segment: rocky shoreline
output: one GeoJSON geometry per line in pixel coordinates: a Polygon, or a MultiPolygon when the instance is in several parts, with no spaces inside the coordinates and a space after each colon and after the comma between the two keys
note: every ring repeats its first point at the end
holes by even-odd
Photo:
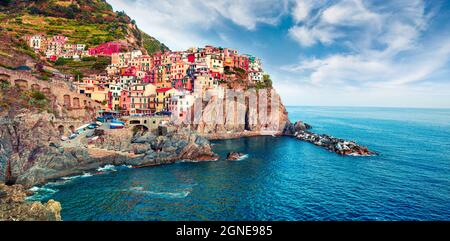
{"type": "MultiPolygon", "coordinates": [[[[236,126],[226,125],[219,131],[208,127],[187,128],[170,124],[166,124],[164,133],[157,131],[141,131],[135,132],[130,128],[115,130],[106,129],[94,132],[89,138],[85,135],[80,135],[75,140],[60,141],[56,126],[52,123],[56,116],[49,113],[39,113],[22,109],[12,115],[0,116],[0,182],[7,181],[7,172],[13,176],[14,183],[19,184],[11,187],[22,190],[23,195],[14,202],[1,202],[0,219],[11,220],[58,220],[57,215],[53,216],[48,214],[48,207],[56,213],[57,205],[54,201],[45,204],[25,202],[25,197],[28,193],[27,188],[36,185],[43,184],[50,180],[67,176],[78,175],[109,165],[125,165],[138,168],[173,163],[180,160],[195,162],[220,159],[218,155],[213,152],[209,140],[216,139],[225,139],[267,135],[278,136],[289,136],[309,142],[341,155],[358,155],[365,156],[375,154],[366,148],[352,142],[326,135],[321,135],[308,131],[312,127],[300,121],[293,123],[289,122],[285,108],[280,108],[279,112],[282,116],[279,124],[280,128],[267,131],[261,125],[249,130],[243,126],[236,126]],[[19,210],[20,216],[14,216],[15,210],[19,210]],[[29,210],[31,214],[26,213],[25,209],[29,210]],[[39,215],[33,214],[38,210],[39,215]]],[[[227,156],[227,160],[240,160],[245,154],[234,152],[227,156]]],[[[2,185],[3,190],[10,190],[6,185],[2,185]]]]}
{"type": "Polygon", "coordinates": [[[49,200],[48,202],[43,204],[40,202],[30,202],[26,201],[26,196],[30,194],[28,190],[27,190],[21,185],[6,186],[6,185],[0,183],[0,221],[61,221],[61,207],[60,203],[53,200],[49,200]]]}
{"type": "Polygon", "coordinates": [[[94,170],[105,165],[130,165],[134,167],[150,166],[171,163],[180,160],[192,161],[215,160],[219,157],[212,152],[210,144],[207,139],[187,130],[175,128],[170,128],[169,132],[164,135],[158,135],[153,132],[135,133],[129,128],[121,130],[106,130],[97,136],[95,141],[80,135],[76,139],[62,142],[58,137],[57,128],[51,124],[52,115],[47,113],[34,113],[26,112],[11,118],[6,122],[2,122],[0,132],[0,183],[8,180],[7,174],[13,175],[14,183],[21,184],[27,187],[44,183],[48,180],[71,175],[77,175],[86,171],[94,170]]]}

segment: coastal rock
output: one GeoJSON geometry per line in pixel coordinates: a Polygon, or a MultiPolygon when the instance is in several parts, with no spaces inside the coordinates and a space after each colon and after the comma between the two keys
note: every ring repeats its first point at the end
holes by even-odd
{"type": "Polygon", "coordinates": [[[27,195],[27,191],[20,185],[7,186],[3,184],[0,184],[0,193],[4,193],[0,197],[0,221],[61,221],[61,207],[60,203],[50,199],[47,203],[43,204],[39,202],[28,202],[24,199],[27,195]]]}
{"type": "Polygon", "coordinates": [[[297,121],[294,123],[290,123],[292,122],[288,121],[285,126],[283,130],[283,135],[292,136],[297,135],[295,134],[301,132],[299,131],[304,131],[312,128],[310,125],[301,121],[297,121]]]}
{"type": "Polygon", "coordinates": [[[298,139],[309,142],[315,145],[323,147],[328,150],[336,153],[342,155],[364,156],[375,155],[376,153],[370,150],[366,147],[358,145],[356,142],[344,140],[339,138],[335,138],[331,136],[324,134],[319,134],[313,133],[309,131],[301,130],[302,131],[296,132],[295,137],[298,139]]]}
{"type": "Polygon", "coordinates": [[[228,152],[226,159],[229,160],[238,160],[244,156],[245,154],[238,152],[230,152],[229,154],[228,152]]]}

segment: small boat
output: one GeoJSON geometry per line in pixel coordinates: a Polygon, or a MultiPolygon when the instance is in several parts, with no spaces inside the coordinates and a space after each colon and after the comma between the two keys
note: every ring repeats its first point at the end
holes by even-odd
{"type": "Polygon", "coordinates": [[[111,123],[124,125],[125,123],[122,121],[116,119],[112,119],[111,122],[111,123]]]}
{"type": "Polygon", "coordinates": [[[87,127],[88,129],[89,124],[84,124],[86,125],[83,125],[79,127],[75,130],[77,133],[81,133],[86,130],[87,127]]]}
{"type": "Polygon", "coordinates": [[[124,128],[124,125],[120,123],[110,123],[110,129],[120,129],[124,128]]]}

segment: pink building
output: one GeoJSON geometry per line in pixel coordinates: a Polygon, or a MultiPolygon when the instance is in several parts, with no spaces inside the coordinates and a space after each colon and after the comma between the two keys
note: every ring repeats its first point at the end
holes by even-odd
{"type": "Polygon", "coordinates": [[[131,101],[130,92],[126,90],[123,90],[121,93],[119,102],[120,108],[123,114],[129,114],[130,109],[130,105],[131,101]]]}
{"type": "Polygon", "coordinates": [[[120,48],[124,45],[118,42],[106,42],[108,43],[104,43],[98,46],[93,48],[89,48],[88,52],[89,52],[90,55],[105,55],[110,56],[115,53],[119,53],[120,52],[120,48]]]}

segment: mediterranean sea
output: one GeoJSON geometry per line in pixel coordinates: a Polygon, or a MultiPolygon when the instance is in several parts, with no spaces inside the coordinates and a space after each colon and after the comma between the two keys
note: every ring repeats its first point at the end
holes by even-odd
{"type": "Polygon", "coordinates": [[[450,220],[450,109],[361,108],[357,107],[287,107],[291,121],[302,120],[313,126],[313,131],[356,141],[380,154],[368,157],[340,156],[308,143],[288,137],[255,137],[213,142],[213,148],[222,158],[218,161],[191,163],[183,162],[167,165],[136,169],[120,166],[107,166],[94,172],[74,177],[60,179],[40,187],[32,188],[37,192],[30,199],[43,201],[54,199],[62,203],[62,220],[450,220]],[[225,155],[231,151],[239,151],[247,155],[239,161],[225,161],[225,155]]]}

